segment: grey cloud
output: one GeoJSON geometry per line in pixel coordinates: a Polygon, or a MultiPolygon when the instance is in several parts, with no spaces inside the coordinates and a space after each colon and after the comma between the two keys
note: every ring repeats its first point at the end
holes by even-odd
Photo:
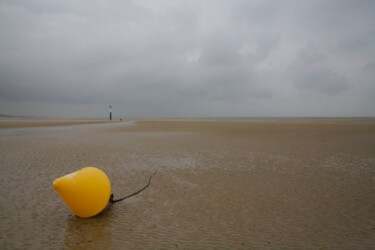
{"type": "Polygon", "coordinates": [[[300,90],[304,92],[314,94],[314,92],[329,95],[336,95],[343,91],[347,90],[350,86],[347,79],[342,75],[328,68],[325,63],[328,59],[326,54],[318,50],[320,49],[315,46],[313,47],[309,47],[301,51],[298,58],[295,62],[295,64],[291,67],[290,72],[292,76],[292,81],[295,87],[300,90]]]}
{"type": "Polygon", "coordinates": [[[345,78],[337,74],[326,69],[320,69],[318,70],[313,70],[309,72],[304,72],[301,74],[297,74],[297,78],[294,83],[296,87],[308,92],[313,91],[319,92],[324,94],[331,95],[337,94],[345,90],[349,87],[347,82],[345,78]]]}
{"type": "Polygon", "coordinates": [[[0,2],[0,94],[0,113],[39,115],[38,109],[44,114],[68,116],[104,116],[102,107],[112,103],[118,115],[147,116],[204,116],[337,115],[375,115],[373,98],[369,97],[375,78],[371,66],[375,59],[375,28],[369,24],[374,23],[374,1],[250,1],[150,1],[35,1],[17,0],[0,2]],[[352,109],[342,109],[339,104],[345,100],[353,105],[352,109]],[[324,102],[330,107],[323,110],[319,104],[324,102]],[[309,107],[302,111],[297,106],[309,107]]]}

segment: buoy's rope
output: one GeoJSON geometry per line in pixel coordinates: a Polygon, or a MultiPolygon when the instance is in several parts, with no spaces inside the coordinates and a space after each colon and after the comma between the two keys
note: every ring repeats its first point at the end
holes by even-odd
{"type": "Polygon", "coordinates": [[[139,190],[135,192],[120,199],[114,200],[113,197],[114,197],[112,193],[109,200],[109,203],[113,204],[117,202],[119,202],[126,199],[138,194],[144,190],[148,187],[150,186],[152,177],[158,172],[154,172],[149,178],[148,184],[146,186],[139,190]]]}

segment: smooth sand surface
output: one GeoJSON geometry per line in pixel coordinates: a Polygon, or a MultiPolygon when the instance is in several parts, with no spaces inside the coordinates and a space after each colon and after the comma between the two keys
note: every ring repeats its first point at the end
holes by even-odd
{"type": "Polygon", "coordinates": [[[2,129],[0,136],[0,192],[1,216],[0,237],[1,249],[178,249],[373,249],[375,239],[375,120],[227,120],[223,121],[155,120],[107,124],[92,126],[74,126],[74,129],[62,130],[52,128],[24,129],[22,133],[14,133],[14,129],[2,129]],[[111,181],[115,198],[132,193],[146,184],[150,175],[157,170],[150,187],[136,196],[115,204],[96,217],[84,219],[73,216],[52,187],[52,180],[89,165],[99,167],[107,173],[111,181]]]}

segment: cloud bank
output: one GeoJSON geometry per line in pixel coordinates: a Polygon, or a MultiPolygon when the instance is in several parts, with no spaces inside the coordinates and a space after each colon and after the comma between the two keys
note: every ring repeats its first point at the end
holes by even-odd
{"type": "Polygon", "coordinates": [[[322,116],[375,116],[375,1],[320,0],[292,1],[137,1],[9,0],[0,0],[0,113],[23,115],[69,116],[74,117],[105,117],[111,104],[116,116],[157,117],[322,116]]]}

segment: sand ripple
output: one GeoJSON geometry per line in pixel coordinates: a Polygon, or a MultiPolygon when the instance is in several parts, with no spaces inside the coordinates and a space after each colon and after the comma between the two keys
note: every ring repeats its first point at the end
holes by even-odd
{"type": "Polygon", "coordinates": [[[374,195],[375,191],[375,142],[373,125],[353,124],[327,124],[291,123],[290,128],[283,123],[262,124],[222,123],[183,124],[145,123],[140,122],[136,127],[97,126],[43,133],[43,131],[7,134],[0,137],[0,183],[1,249],[168,249],[172,248],[193,249],[251,249],[255,248],[280,249],[370,249],[375,245],[374,195]],[[81,219],[71,215],[51,186],[54,179],[88,165],[100,167],[108,174],[111,180],[113,192],[117,197],[131,193],[146,184],[150,174],[158,170],[149,188],[139,195],[109,207],[98,216],[88,219],[81,219]],[[172,132],[165,131],[166,126],[172,126],[172,132]]]}

